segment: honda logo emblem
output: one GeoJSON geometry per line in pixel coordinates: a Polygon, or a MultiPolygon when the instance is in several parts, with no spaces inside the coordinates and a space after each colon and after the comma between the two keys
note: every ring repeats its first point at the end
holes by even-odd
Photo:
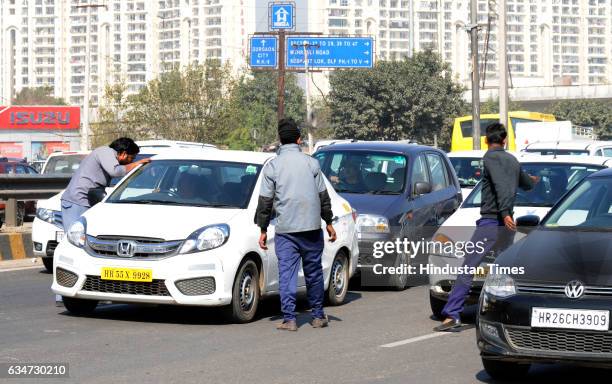
{"type": "Polygon", "coordinates": [[[127,240],[121,240],[117,242],[117,247],[116,252],[118,256],[125,257],[132,257],[136,254],[137,243],[133,241],[127,240]]]}
{"type": "Polygon", "coordinates": [[[576,280],[569,282],[565,287],[565,294],[568,298],[577,299],[583,296],[585,288],[582,282],[576,280]]]}

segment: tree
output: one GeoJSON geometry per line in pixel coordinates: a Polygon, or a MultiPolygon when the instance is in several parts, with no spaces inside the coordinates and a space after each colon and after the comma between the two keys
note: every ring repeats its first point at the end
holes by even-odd
{"type": "MultiPolygon", "coordinates": [[[[242,130],[248,130],[251,137],[255,137],[257,146],[277,142],[277,105],[278,101],[277,82],[277,73],[269,71],[256,71],[241,78],[238,85],[235,89],[235,107],[239,111],[242,130]]],[[[285,79],[285,116],[293,118],[299,125],[303,122],[305,115],[304,91],[299,87],[295,74],[288,73],[285,79]]],[[[237,147],[236,143],[228,142],[229,147],[237,147]]]]}
{"type": "Polygon", "coordinates": [[[606,140],[612,139],[612,103],[605,101],[587,99],[581,100],[566,100],[557,102],[551,105],[547,112],[553,114],[557,120],[563,121],[567,120],[576,125],[588,127],[593,127],[594,132],[599,139],[606,140]]]}
{"type": "MultiPolygon", "coordinates": [[[[490,98],[484,102],[480,102],[480,114],[499,114],[499,98],[490,98]]],[[[508,107],[508,111],[516,111],[523,110],[523,106],[520,102],[509,100],[508,107]]],[[[466,104],[463,115],[472,115],[472,106],[471,102],[466,104]]]]}
{"type": "Polygon", "coordinates": [[[12,101],[12,104],[17,105],[67,105],[64,99],[52,96],[54,89],[50,86],[42,86],[44,87],[24,88],[19,92],[15,96],[12,101]]]}
{"type": "Polygon", "coordinates": [[[446,143],[450,141],[452,119],[461,113],[465,104],[462,99],[463,87],[453,80],[450,66],[432,51],[424,51],[402,61],[379,61],[372,70],[351,69],[334,71],[330,77],[330,90],[329,98],[332,124],[336,138],[352,138],[368,140],[385,140],[411,139],[431,144],[435,134],[440,142],[446,143]]]}
{"type": "Polygon", "coordinates": [[[108,87],[101,110],[101,120],[96,126],[95,135],[104,138],[129,132],[130,136],[138,139],[155,138],[212,143],[222,143],[232,129],[238,126],[238,116],[232,96],[236,83],[232,76],[230,65],[222,65],[217,61],[209,61],[203,64],[191,65],[181,70],[175,69],[164,73],[152,80],[136,94],[126,96],[124,85],[118,84],[108,87]]]}

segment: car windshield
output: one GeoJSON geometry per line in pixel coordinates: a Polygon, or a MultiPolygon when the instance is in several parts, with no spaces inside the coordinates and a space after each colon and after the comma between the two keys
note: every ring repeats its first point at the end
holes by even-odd
{"type": "Polygon", "coordinates": [[[550,228],[563,227],[567,227],[591,229],[604,229],[608,231],[612,231],[612,177],[601,177],[586,180],[562,201],[543,223],[544,227],[550,228]]]}
{"type": "Polygon", "coordinates": [[[81,162],[86,156],[86,154],[70,154],[68,155],[63,155],[53,156],[47,160],[47,164],[44,170],[44,174],[53,174],[57,173],[66,174],[73,174],[79,167],[81,162]]]}
{"type": "Polygon", "coordinates": [[[535,153],[545,156],[546,155],[556,155],[561,156],[559,155],[576,156],[588,156],[589,152],[586,150],[582,150],[560,149],[526,149],[524,152],[535,153]]]}
{"type": "MultiPolygon", "coordinates": [[[[142,159],[149,158],[155,155],[151,154],[146,154],[140,153],[136,155],[133,161],[138,161],[142,159]]],[[[112,178],[110,182],[110,187],[114,187],[122,178],[123,177],[114,177],[116,178],[112,178]]]]}
{"type": "Polygon", "coordinates": [[[322,171],[330,181],[337,192],[344,193],[369,194],[400,194],[404,189],[406,174],[407,159],[404,155],[392,153],[356,151],[326,151],[315,154],[315,158],[319,161],[322,171]]]}
{"type": "Polygon", "coordinates": [[[255,164],[214,161],[184,160],[158,160],[141,167],[131,175],[114,190],[106,203],[121,203],[194,206],[233,208],[246,208],[262,165],[255,164]]]}
{"type": "Polygon", "coordinates": [[[450,157],[449,159],[451,162],[459,181],[461,188],[467,188],[474,187],[482,177],[482,158],[476,157],[450,157]]]}
{"type": "MultiPolygon", "coordinates": [[[[521,164],[522,169],[529,174],[540,177],[540,182],[533,187],[530,191],[524,191],[518,188],[515,200],[515,206],[521,206],[552,207],[565,193],[576,185],[585,177],[603,168],[602,166],[569,164],[550,164],[540,163],[538,164],[521,164]]],[[[479,183],[467,198],[463,206],[466,207],[479,207],[481,204],[481,191],[482,183],[479,183]]]]}

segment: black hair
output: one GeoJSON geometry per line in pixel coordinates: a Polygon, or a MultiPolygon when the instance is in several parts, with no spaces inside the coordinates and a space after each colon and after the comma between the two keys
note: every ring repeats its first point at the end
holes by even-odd
{"type": "Polygon", "coordinates": [[[130,138],[125,137],[121,137],[113,141],[109,146],[111,148],[115,150],[119,154],[125,151],[129,155],[137,155],[140,151],[139,146],[130,138]]]}
{"type": "Polygon", "coordinates": [[[291,118],[287,118],[285,119],[281,119],[278,124],[278,132],[280,141],[282,145],[289,144],[293,144],[297,142],[301,135],[300,129],[295,121],[291,118]]]}
{"type": "Polygon", "coordinates": [[[504,141],[507,137],[507,133],[506,129],[504,125],[500,123],[492,123],[486,127],[486,136],[488,144],[496,144],[503,145],[504,141]]]}

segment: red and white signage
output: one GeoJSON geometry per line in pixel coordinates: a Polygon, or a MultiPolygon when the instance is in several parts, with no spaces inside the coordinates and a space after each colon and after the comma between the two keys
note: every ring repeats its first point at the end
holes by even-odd
{"type": "Polygon", "coordinates": [[[0,130],[78,130],[80,127],[80,107],[72,106],[11,106],[9,107],[0,107],[0,130]]]}
{"type": "Polygon", "coordinates": [[[0,157],[20,158],[24,157],[23,149],[23,144],[14,142],[0,142],[0,157]]]}

